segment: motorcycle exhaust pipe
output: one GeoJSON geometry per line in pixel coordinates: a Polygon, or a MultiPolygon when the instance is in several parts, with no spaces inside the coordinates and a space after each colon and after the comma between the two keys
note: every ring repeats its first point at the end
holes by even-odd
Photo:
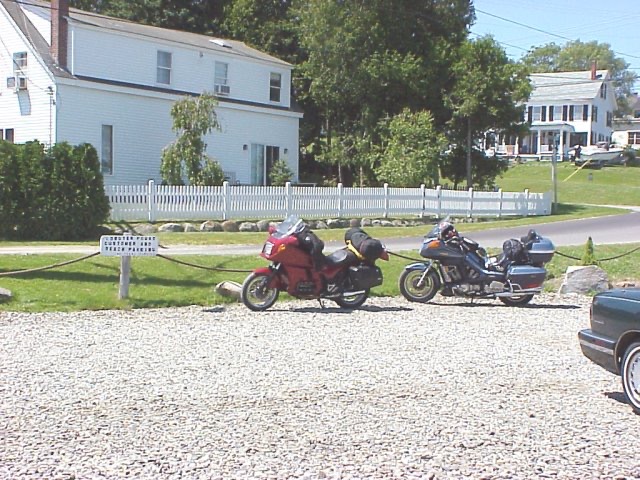
{"type": "Polygon", "coordinates": [[[342,296],[353,296],[366,293],[366,291],[365,290],[361,290],[359,291],[354,291],[344,292],[343,291],[342,296]]]}
{"type": "Polygon", "coordinates": [[[542,289],[522,289],[524,290],[520,290],[511,292],[506,292],[494,293],[495,297],[511,297],[524,295],[529,294],[537,294],[542,293],[542,289]]]}

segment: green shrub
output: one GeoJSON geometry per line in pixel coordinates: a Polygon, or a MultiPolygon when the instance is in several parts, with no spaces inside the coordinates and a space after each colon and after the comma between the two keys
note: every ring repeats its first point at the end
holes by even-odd
{"type": "Polygon", "coordinates": [[[23,145],[12,145],[5,142],[0,142],[0,232],[2,238],[21,240],[73,240],[91,237],[99,225],[107,220],[109,212],[109,203],[104,191],[103,179],[96,150],[89,143],[73,147],[67,143],[56,144],[48,152],[40,142],[30,142],[23,145]]]}
{"type": "Polygon", "coordinates": [[[585,266],[594,265],[598,265],[594,255],[594,247],[593,242],[591,237],[589,237],[585,246],[585,250],[581,259],[581,265],[585,266]]]}

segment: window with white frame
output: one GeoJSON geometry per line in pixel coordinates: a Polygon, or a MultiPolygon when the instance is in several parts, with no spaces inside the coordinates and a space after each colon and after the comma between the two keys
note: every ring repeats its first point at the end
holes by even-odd
{"type": "Polygon", "coordinates": [[[169,85],[171,81],[172,54],[170,52],[162,51],[157,51],[157,83],[160,83],[169,85]]]}
{"type": "Polygon", "coordinates": [[[562,119],[563,115],[563,106],[561,105],[555,105],[550,107],[549,116],[549,120],[552,121],[559,121],[562,119]]]}
{"type": "Polygon", "coordinates": [[[27,56],[27,52],[17,52],[13,54],[13,66],[14,74],[17,75],[18,73],[25,72],[27,68],[28,64],[27,56]]]}
{"type": "Polygon", "coordinates": [[[275,102],[281,102],[281,90],[282,74],[273,72],[270,75],[270,101],[275,102]]]}
{"type": "Polygon", "coordinates": [[[628,141],[627,143],[631,145],[640,145],[640,131],[631,131],[629,132],[628,133],[628,141]]]}
{"type": "Polygon", "coordinates": [[[103,124],[101,134],[101,172],[105,175],[109,175],[113,174],[113,126],[103,124]]]}
{"type": "Polygon", "coordinates": [[[598,109],[596,105],[592,106],[592,122],[597,122],[598,120],[598,109]]]}
{"type": "Polygon", "coordinates": [[[214,84],[214,90],[216,94],[227,95],[230,93],[230,88],[228,82],[228,63],[215,61],[214,84]]]}

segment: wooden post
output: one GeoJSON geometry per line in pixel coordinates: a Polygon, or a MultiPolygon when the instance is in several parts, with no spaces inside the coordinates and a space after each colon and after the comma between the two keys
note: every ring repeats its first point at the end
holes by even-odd
{"type": "MultiPolygon", "coordinates": [[[[120,267],[120,278],[118,298],[120,300],[128,298],[130,278],[130,274],[131,256],[121,256],[120,267]]],[[[123,234],[123,238],[126,239],[131,237],[131,233],[126,232],[123,234]]]]}
{"type": "Polygon", "coordinates": [[[384,191],[384,215],[383,213],[384,218],[388,218],[389,216],[389,187],[388,183],[384,183],[383,187],[384,191]]]}

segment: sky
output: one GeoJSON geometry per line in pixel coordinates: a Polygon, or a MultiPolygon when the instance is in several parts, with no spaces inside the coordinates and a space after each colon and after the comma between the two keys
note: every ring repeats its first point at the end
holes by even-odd
{"type": "MultiPolygon", "coordinates": [[[[544,45],[552,42],[563,46],[568,40],[579,40],[583,42],[595,41],[609,44],[617,57],[622,58],[629,64],[629,69],[640,76],[640,0],[473,0],[476,11],[476,23],[471,26],[472,37],[491,35],[500,43],[511,60],[517,60],[531,48],[544,45]]],[[[635,91],[640,91],[640,80],[635,85],[635,91]]]]}

